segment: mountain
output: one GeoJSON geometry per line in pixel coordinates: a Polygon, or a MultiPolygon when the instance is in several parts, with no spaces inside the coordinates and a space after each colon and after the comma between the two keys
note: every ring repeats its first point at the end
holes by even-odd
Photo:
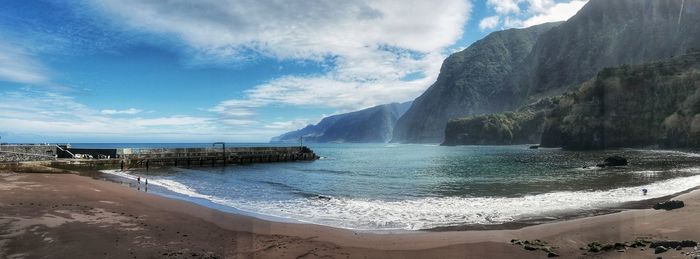
{"type": "Polygon", "coordinates": [[[489,103],[494,92],[498,92],[507,76],[527,57],[539,36],[560,23],[551,23],[536,26],[525,29],[512,29],[491,33],[483,39],[476,42],[466,49],[450,56],[444,61],[437,81],[419,97],[415,99],[410,109],[398,121],[394,131],[392,142],[420,143],[434,143],[443,142],[445,126],[449,119],[471,115],[489,113],[501,110],[490,107],[489,103]]]}
{"type": "Polygon", "coordinates": [[[500,53],[509,52],[510,48],[489,47],[493,41],[490,37],[497,35],[508,36],[515,31],[509,30],[492,34],[463,51],[452,56],[445,61],[437,82],[416,100],[405,116],[399,120],[395,129],[393,142],[433,142],[442,141],[447,120],[461,117],[517,110],[544,97],[561,95],[593,77],[603,68],[627,64],[633,65],[653,62],[684,54],[690,49],[700,45],[700,17],[697,13],[700,8],[700,1],[666,0],[590,0],[577,14],[564,23],[534,27],[517,31],[522,33],[533,29],[540,33],[532,32],[533,42],[531,46],[525,41],[520,41],[519,55],[512,55],[513,59],[492,59],[500,53]],[[450,59],[460,60],[461,56],[481,58],[477,60],[465,59],[469,62],[456,62],[450,59]]]}
{"type": "Polygon", "coordinates": [[[393,129],[396,122],[406,111],[412,102],[405,103],[396,103],[381,105],[358,111],[337,115],[331,116],[324,118],[316,125],[309,125],[302,129],[286,133],[271,139],[270,143],[298,143],[302,136],[304,142],[323,143],[331,142],[346,143],[379,143],[388,142],[391,138],[393,129]]]}
{"type": "Polygon", "coordinates": [[[505,87],[505,91],[497,96],[497,100],[509,100],[498,104],[511,109],[536,100],[540,97],[558,95],[592,78],[604,68],[627,64],[631,65],[648,63],[667,59],[671,57],[685,54],[690,49],[700,47],[700,17],[697,13],[700,9],[700,1],[666,0],[591,0],[574,16],[564,23],[542,34],[529,55],[505,87]]]}
{"type": "Polygon", "coordinates": [[[700,51],[662,62],[632,66],[627,65],[602,70],[595,78],[583,84],[578,91],[565,95],[560,101],[558,106],[548,114],[542,140],[542,146],[556,147],[560,146],[566,149],[602,149],[606,148],[660,146],[666,148],[700,148],[700,51]]]}

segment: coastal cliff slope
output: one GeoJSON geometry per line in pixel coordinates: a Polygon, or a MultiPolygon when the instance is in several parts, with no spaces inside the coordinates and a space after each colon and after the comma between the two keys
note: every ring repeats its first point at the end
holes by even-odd
{"type": "MultiPolygon", "coordinates": [[[[593,77],[603,68],[627,64],[633,65],[654,62],[683,54],[700,45],[700,16],[696,14],[700,7],[700,1],[686,1],[681,10],[682,0],[657,1],[653,0],[591,0],[574,16],[564,23],[541,27],[531,48],[521,48],[525,56],[521,59],[512,59],[513,63],[485,62],[455,62],[451,60],[466,54],[458,53],[445,60],[437,82],[414,102],[413,106],[399,121],[395,129],[393,141],[406,143],[419,142],[442,142],[447,121],[461,117],[517,110],[544,97],[555,96],[574,90],[577,86],[593,77]],[[452,71],[472,71],[480,65],[487,71],[494,70],[502,72],[490,74],[481,72],[456,74],[452,71]],[[473,78],[483,78],[483,82],[473,78]]],[[[479,47],[489,41],[491,35],[462,52],[487,61],[483,56],[498,55],[493,48],[479,47]]],[[[508,30],[500,33],[508,34],[508,30]]]]}
{"type": "Polygon", "coordinates": [[[399,117],[405,113],[411,103],[407,102],[405,103],[396,103],[381,105],[353,112],[331,116],[324,118],[316,125],[309,125],[304,128],[294,131],[286,133],[271,139],[270,143],[298,143],[302,136],[304,142],[317,143],[326,143],[330,142],[343,143],[381,143],[388,142],[391,138],[394,126],[399,117]]]}
{"type": "Polygon", "coordinates": [[[506,77],[527,57],[540,34],[558,25],[560,23],[550,23],[523,29],[512,29],[491,33],[483,39],[476,42],[466,49],[451,55],[443,63],[437,81],[419,97],[415,99],[410,109],[398,121],[393,134],[392,142],[411,143],[435,143],[443,141],[445,126],[449,119],[469,115],[489,113],[501,110],[494,110],[488,105],[494,92],[498,92],[506,77]]]}
{"type": "Polygon", "coordinates": [[[695,52],[666,61],[634,66],[626,65],[602,70],[595,78],[581,85],[578,91],[563,96],[557,107],[548,114],[542,139],[543,146],[577,150],[584,149],[603,149],[608,148],[658,146],[666,148],[700,148],[700,52],[695,52]]]}

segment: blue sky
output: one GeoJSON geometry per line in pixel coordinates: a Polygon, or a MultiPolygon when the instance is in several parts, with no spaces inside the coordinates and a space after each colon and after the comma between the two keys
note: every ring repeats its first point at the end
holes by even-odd
{"type": "Polygon", "coordinates": [[[317,122],[324,116],[365,108],[385,103],[409,101],[418,96],[435,81],[444,58],[496,30],[525,27],[551,21],[566,20],[585,4],[585,0],[424,0],[334,1],[212,0],[192,1],[108,0],[102,1],[0,0],[0,134],[3,142],[266,142],[270,137],[317,122]]]}

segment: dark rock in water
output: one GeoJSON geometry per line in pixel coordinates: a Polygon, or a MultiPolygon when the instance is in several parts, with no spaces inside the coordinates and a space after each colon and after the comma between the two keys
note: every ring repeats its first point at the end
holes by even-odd
{"type": "Polygon", "coordinates": [[[532,145],[534,146],[530,146],[530,149],[537,149],[541,146],[537,145],[532,145]]]}
{"type": "Polygon", "coordinates": [[[606,158],[602,164],[598,164],[597,166],[599,167],[618,166],[624,166],[628,165],[628,162],[626,158],[619,156],[613,156],[606,158]]]}
{"type": "Polygon", "coordinates": [[[526,250],[532,251],[537,250],[537,248],[533,246],[529,245],[525,245],[524,248],[526,250]]]}
{"type": "Polygon", "coordinates": [[[333,198],[321,195],[318,195],[316,198],[320,200],[329,201],[333,198]]]}
{"type": "Polygon", "coordinates": [[[667,249],[669,248],[667,248],[663,246],[657,246],[655,249],[655,254],[663,253],[669,250],[667,249]]]}
{"type": "Polygon", "coordinates": [[[547,255],[547,257],[559,257],[559,254],[553,252],[549,252],[547,255]]]}
{"type": "Polygon", "coordinates": [[[671,201],[657,203],[657,204],[652,207],[656,210],[664,209],[665,210],[671,210],[680,208],[684,207],[684,203],[683,201],[675,200],[669,200],[671,201]]]}

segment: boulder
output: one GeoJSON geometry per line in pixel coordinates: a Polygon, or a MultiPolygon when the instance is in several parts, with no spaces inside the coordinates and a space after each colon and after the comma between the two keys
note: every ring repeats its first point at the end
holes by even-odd
{"type": "Polygon", "coordinates": [[[680,208],[684,207],[684,203],[683,201],[675,200],[669,200],[671,201],[661,202],[656,204],[652,207],[656,210],[664,209],[665,210],[671,210],[680,208]]]}
{"type": "Polygon", "coordinates": [[[667,248],[663,246],[657,246],[655,249],[655,254],[663,253],[669,250],[667,249],[669,248],[667,248]]]}
{"type": "Polygon", "coordinates": [[[606,158],[602,164],[598,164],[599,167],[604,167],[613,166],[611,167],[618,166],[624,166],[628,165],[628,162],[626,158],[619,156],[613,156],[606,158]]]}
{"type": "Polygon", "coordinates": [[[541,146],[537,145],[533,145],[533,146],[528,147],[531,149],[537,149],[541,146]]]}
{"type": "Polygon", "coordinates": [[[650,248],[654,248],[659,246],[663,246],[668,248],[689,247],[693,247],[697,246],[697,242],[693,240],[685,240],[681,241],[671,240],[658,240],[660,241],[655,241],[651,242],[649,246],[650,248]]]}

